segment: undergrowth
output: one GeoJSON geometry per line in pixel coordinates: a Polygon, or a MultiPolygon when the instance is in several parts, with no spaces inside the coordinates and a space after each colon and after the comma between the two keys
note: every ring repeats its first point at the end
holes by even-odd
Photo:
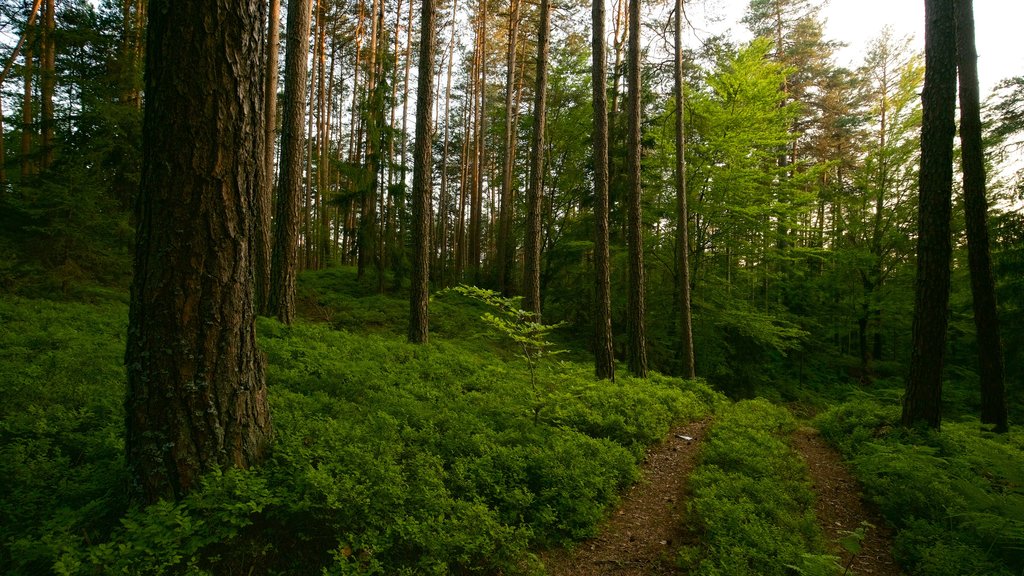
{"type": "MultiPolygon", "coordinates": [[[[0,493],[0,574],[44,574],[533,574],[543,570],[530,550],[588,537],[624,488],[636,480],[644,446],[663,438],[672,423],[700,418],[721,398],[702,384],[662,377],[640,380],[624,377],[615,383],[594,381],[590,364],[547,363],[536,378],[557,381],[556,391],[535,424],[528,366],[480,337],[479,310],[454,302],[437,304],[437,332],[429,345],[412,345],[392,333],[392,308],[385,309],[384,329],[355,334],[338,318],[367,318],[383,297],[330,294],[320,299],[326,322],[299,322],[290,328],[268,319],[258,321],[260,344],[266,354],[271,407],[276,435],[271,458],[259,469],[208,474],[201,488],[177,503],[163,502],[144,508],[130,507],[124,498],[123,423],[125,305],[117,303],[98,306],[0,298],[0,382],[5,401],[0,407],[0,474],[8,488],[0,493]],[[464,328],[471,337],[453,337],[464,328]]],[[[307,275],[303,282],[315,286],[331,280],[307,275]]]]}
{"type": "Polygon", "coordinates": [[[850,460],[868,498],[875,502],[888,522],[897,529],[893,554],[910,574],[923,576],[1016,575],[1024,573],[1024,437],[1018,429],[1002,436],[983,431],[977,418],[943,422],[941,431],[905,430],[899,426],[900,410],[897,390],[886,394],[856,396],[820,415],[815,422],[824,437],[850,460]]]}
{"type": "Polygon", "coordinates": [[[697,537],[697,542],[680,548],[678,564],[689,573],[712,576],[781,576],[799,572],[818,573],[813,567],[835,565],[834,559],[824,554],[823,539],[813,511],[813,496],[804,463],[786,441],[797,425],[789,412],[762,399],[739,402],[718,412],[715,421],[700,450],[698,465],[688,481],[692,495],[688,506],[689,528],[697,537]]]}

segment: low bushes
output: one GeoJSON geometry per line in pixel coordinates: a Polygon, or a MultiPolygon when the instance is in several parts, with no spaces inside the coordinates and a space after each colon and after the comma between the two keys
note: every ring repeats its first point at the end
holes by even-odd
{"type": "Polygon", "coordinates": [[[1004,436],[983,432],[977,419],[943,423],[941,432],[902,429],[899,425],[900,410],[896,392],[883,396],[860,395],[820,415],[816,422],[824,437],[840,449],[850,462],[868,497],[877,504],[888,522],[897,529],[894,552],[898,561],[913,575],[936,576],[979,574],[998,576],[1024,573],[1024,436],[1018,430],[1004,436]]]}
{"type": "Polygon", "coordinates": [[[787,411],[759,399],[740,402],[719,412],[699,454],[699,464],[690,479],[691,500],[688,509],[691,516],[690,527],[699,538],[699,544],[683,547],[679,555],[680,566],[692,573],[719,576],[766,576],[791,574],[805,566],[826,564],[829,559],[823,556],[823,540],[813,512],[813,496],[804,464],[786,441],[795,428],[795,421],[787,411]]]}
{"type": "MultiPolygon", "coordinates": [[[[594,382],[590,365],[550,363],[537,372],[553,391],[535,424],[528,368],[513,356],[499,356],[473,339],[435,337],[429,345],[414,346],[389,332],[358,335],[323,324],[298,323],[291,328],[262,318],[257,328],[267,359],[270,399],[276,437],[270,460],[259,469],[208,474],[201,489],[179,502],[130,509],[123,497],[123,352],[126,309],[123,304],[91,306],[0,298],[0,346],[3,393],[0,472],[8,489],[0,493],[0,572],[13,575],[47,574],[386,574],[538,573],[541,569],[529,550],[589,536],[622,489],[637,478],[640,446],[662,438],[671,422],[702,417],[719,398],[702,384],[664,378],[594,382]]],[[[447,327],[473,325],[453,303],[440,311],[447,327]]]]}

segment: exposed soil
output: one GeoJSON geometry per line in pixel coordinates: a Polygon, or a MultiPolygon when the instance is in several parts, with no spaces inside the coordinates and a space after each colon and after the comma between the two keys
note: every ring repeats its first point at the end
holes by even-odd
{"type": "Polygon", "coordinates": [[[838,453],[829,446],[812,428],[802,427],[793,435],[793,447],[806,461],[814,490],[817,494],[816,515],[827,536],[830,552],[840,557],[844,568],[849,562],[849,573],[861,575],[899,576],[901,572],[891,556],[891,532],[877,513],[863,503],[859,484],[850,474],[838,453]],[[862,544],[862,549],[853,559],[839,544],[840,538],[860,527],[862,520],[871,523],[874,527],[868,529],[862,544]]]}
{"type": "Polygon", "coordinates": [[[685,537],[683,515],[685,508],[683,498],[686,481],[694,467],[697,449],[710,420],[704,420],[676,427],[671,430],[666,440],[649,451],[645,460],[642,479],[630,489],[594,539],[582,542],[570,550],[561,549],[544,552],[540,556],[551,576],[648,576],[678,574],[674,564],[674,551],[685,537]]]}

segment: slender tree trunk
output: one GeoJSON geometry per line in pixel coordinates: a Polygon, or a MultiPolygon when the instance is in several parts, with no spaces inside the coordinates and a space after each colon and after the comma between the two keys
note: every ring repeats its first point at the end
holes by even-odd
{"type": "Polygon", "coordinates": [[[950,261],[951,257],[950,226],[952,182],[953,138],[955,133],[956,59],[954,0],[925,0],[925,80],[922,94],[923,120],[921,139],[921,167],[919,177],[920,194],[918,215],[917,270],[910,373],[903,401],[902,424],[909,427],[921,422],[936,430],[940,427],[942,371],[945,352],[950,284],[950,261]]]}
{"type": "Polygon", "coordinates": [[[265,97],[264,115],[265,121],[265,140],[266,144],[264,157],[265,185],[257,196],[254,215],[255,229],[253,237],[253,250],[256,309],[259,314],[267,314],[271,279],[272,239],[272,223],[271,216],[273,205],[275,145],[276,141],[279,41],[280,0],[270,0],[268,15],[268,37],[266,54],[265,97]]]}
{"type": "Polygon", "coordinates": [[[476,96],[478,100],[476,111],[477,115],[474,147],[473,182],[469,237],[469,264],[472,281],[477,286],[481,283],[480,267],[481,263],[483,184],[486,168],[487,151],[484,146],[486,126],[486,112],[487,50],[487,33],[488,9],[487,0],[483,0],[479,9],[480,25],[478,38],[479,46],[479,61],[476,96]]]}
{"type": "Polygon", "coordinates": [[[608,145],[607,76],[605,48],[605,5],[603,0],[592,0],[592,80],[593,108],[593,155],[595,198],[595,273],[596,295],[595,336],[595,372],[598,379],[614,380],[615,366],[611,314],[610,266],[609,241],[609,190],[608,145]]]}
{"type": "Polygon", "coordinates": [[[430,250],[432,171],[432,123],[431,114],[433,94],[432,82],[434,77],[432,71],[435,50],[434,9],[433,0],[421,0],[421,33],[418,69],[419,73],[416,109],[416,135],[413,168],[412,220],[413,224],[412,234],[414,245],[412,257],[412,279],[410,305],[409,341],[415,343],[425,343],[428,339],[428,319],[430,250]]]}
{"type": "Polygon", "coordinates": [[[497,248],[498,289],[504,296],[510,296],[513,291],[512,282],[515,258],[515,248],[512,228],[515,194],[513,183],[514,155],[516,134],[515,130],[514,97],[517,45],[519,18],[519,0],[510,0],[507,42],[505,110],[505,148],[502,161],[502,181],[497,248]]]}
{"type": "Polygon", "coordinates": [[[644,257],[641,215],[642,186],[641,177],[641,149],[640,134],[641,126],[640,0],[629,0],[628,76],[627,81],[629,90],[627,160],[628,186],[627,241],[629,253],[629,278],[627,320],[629,339],[629,369],[637,377],[646,377],[648,370],[646,346],[646,317],[644,257]]]}
{"type": "Polygon", "coordinates": [[[549,0],[541,0],[539,13],[538,38],[531,161],[530,180],[526,227],[523,290],[524,297],[523,306],[525,310],[532,313],[536,322],[541,320],[540,272],[542,235],[541,222],[543,194],[544,142],[544,131],[546,110],[547,66],[549,48],[550,4],[549,0]]]}
{"type": "Polygon", "coordinates": [[[677,260],[679,284],[678,304],[680,311],[680,353],[682,361],[682,375],[687,378],[695,378],[695,373],[690,294],[689,244],[687,193],[684,108],[683,71],[682,22],[684,15],[684,0],[676,0],[675,6],[674,79],[674,90],[677,108],[675,120],[675,155],[677,218],[677,260]]]}
{"type": "Polygon", "coordinates": [[[55,9],[54,0],[45,0],[43,8],[43,14],[40,68],[41,102],[41,110],[40,169],[44,171],[52,164],[54,155],[54,128],[55,124],[54,97],[56,82],[56,68],[55,9]]]}
{"type": "Polygon", "coordinates": [[[36,35],[36,29],[35,25],[29,25],[25,32],[26,40],[24,52],[22,112],[20,147],[20,170],[22,180],[26,180],[37,172],[32,157],[32,148],[34,132],[33,96],[34,66],[34,60],[33,46],[36,35]]]}
{"type": "MultiPolygon", "coordinates": [[[[24,32],[23,33],[7,61],[2,72],[0,72],[0,86],[5,81],[13,65],[29,36],[30,32],[33,28],[37,14],[43,0],[35,0],[28,17],[24,32]]],[[[6,185],[7,181],[6,170],[5,166],[6,162],[6,153],[4,145],[3,130],[3,119],[2,106],[0,106],[0,197],[3,193],[3,189],[6,185]]],[[[26,66],[30,58],[26,57],[26,66]]]]}
{"type": "Polygon", "coordinates": [[[214,468],[245,468],[259,463],[266,455],[272,436],[263,361],[256,342],[249,235],[252,203],[262,181],[264,137],[260,78],[264,16],[255,2],[234,1],[215,3],[155,0],[149,24],[141,191],[137,209],[136,253],[125,361],[129,380],[125,403],[127,460],[132,496],[146,502],[181,496],[199,485],[199,475],[214,468]]]}
{"type": "Polygon", "coordinates": [[[297,266],[298,234],[302,193],[304,114],[306,99],[308,42],[311,24],[311,0],[290,0],[288,7],[283,120],[281,139],[281,153],[275,226],[271,289],[268,305],[268,314],[276,315],[281,322],[291,324],[295,313],[295,285],[297,266]]]}
{"type": "Polygon", "coordinates": [[[957,0],[957,41],[961,119],[960,131],[966,228],[980,372],[982,405],[981,422],[993,425],[996,432],[1008,432],[1008,424],[1003,360],[999,329],[995,287],[990,252],[987,222],[987,205],[984,160],[973,11],[973,0],[957,0]]]}

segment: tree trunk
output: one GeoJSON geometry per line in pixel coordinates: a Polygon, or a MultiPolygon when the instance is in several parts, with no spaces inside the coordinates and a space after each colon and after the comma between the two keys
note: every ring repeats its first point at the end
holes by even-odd
{"type": "Polygon", "coordinates": [[[948,316],[951,248],[950,235],[953,147],[955,128],[956,76],[956,53],[954,15],[954,0],[925,0],[925,81],[922,93],[923,123],[921,137],[921,167],[919,177],[919,193],[917,263],[910,371],[903,400],[902,423],[908,427],[921,423],[936,429],[940,427],[942,372],[948,316]]]}
{"type": "Polygon", "coordinates": [[[523,290],[524,297],[523,304],[524,309],[533,314],[534,322],[540,322],[541,315],[540,273],[541,255],[541,218],[543,194],[544,144],[544,133],[546,109],[547,75],[547,64],[549,48],[550,6],[549,0],[541,0],[539,16],[535,98],[534,105],[530,179],[526,227],[523,290]]]}
{"type": "Polygon", "coordinates": [[[514,106],[514,95],[518,29],[519,19],[519,0],[510,0],[509,19],[507,41],[505,111],[505,145],[502,168],[503,172],[499,220],[499,232],[497,246],[498,290],[505,296],[510,296],[514,291],[512,285],[515,257],[515,244],[512,232],[512,224],[514,216],[515,191],[513,185],[513,175],[516,132],[514,106]]]}
{"type": "Polygon", "coordinates": [[[295,284],[297,268],[298,234],[302,196],[304,116],[306,97],[308,42],[311,24],[311,0],[293,0],[288,4],[283,121],[282,126],[280,168],[279,172],[271,287],[268,305],[268,314],[276,315],[281,322],[291,324],[295,313],[295,284]]]}
{"type": "Polygon", "coordinates": [[[973,0],[957,0],[956,26],[959,75],[959,95],[961,114],[960,136],[962,151],[961,155],[966,228],[981,382],[981,422],[993,425],[996,432],[1008,432],[1006,396],[1004,380],[1004,367],[999,330],[994,279],[992,269],[987,223],[987,208],[984,160],[973,11],[973,0]]]}
{"type": "Polygon", "coordinates": [[[264,35],[259,3],[243,1],[213,3],[155,0],[149,24],[141,193],[137,207],[137,240],[127,343],[126,452],[133,496],[149,503],[163,497],[180,497],[197,486],[200,474],[213,468],[252,467],[265,457],[272,435],[262,357],[256,345],[249,243],[251,207],[263,166],[262,87],[259,82],[264,35]]]}
{"type": "Polygon", "coordinates": [[[41,112],[40,169],[45,171],[52,163],[54,155],[54,128],[55,124],[54,109],[54,96],[56,81],[55,59],[56,55],[55,24],[55,9],[54,0],[45,0],[43,8],[42,36],[41,40],[40,79],[41,112]]]}
{"type": "Polygon", "coordinates": [[[36,35],[36,27],[29,23],[25,33],[26,41],[24,51],[22,112],[20,144],[20,173],[23,181],[35,174],[35,164],[32,158],[32,147],[34,132],[33,93],[34,70],[33,61],[33,46],[36,35]]]}
{"type": "Polygon", "coordinates": [[[280,0],[270,0],[268,19],[268,37],[266,54],[265,97],[264,115],[265,121],[265,151],[264,156],[265,186],[260,190],[255,204],[253,246],[254,276],[257,313],[267,314],[271,279],[271,264],[272,226],[271,215],[273,208],[274,170],[277,108],[280,0]]]}
{"type": "Polygon", "coordinates": [[[609,234],[609,189],[608,144],[607,77],[605,50],[605,5],[603,0],[592,0],[592,82],[593,104],[593,155],[595,198],[595,273],[596,295],[595,336],[595,371],[597,378],[614,380],[615,368],[611,313],[609,234]]]}
{"type": "Polygon", "coordinates": [[[686,180],[685,137],[683,76],[682,24],[684,6],[682,0],[676,0],[675,6],[674,87],[677,108],[675,122],[675,154],[677,221],[677,260],[679,284],[678,303],[680,311],[680,354],[682,361],[682,375],[687,378],[695,378],[694,353],[693,346],[690,289],[687,191],[686,180]]]}
{"type": "Polygon", "coordinates": [[[433,94],[432,82],[434,77],[432,71],[435,47],[434,8],[432,0],[422,0],[420,49],[418,67],[419,76],[417,90],[416,113],[416,135],[413,165],[412,234],[414,245],[412,257],[412,279],[410,305],[409,341],[415,343],[425,343],[428,339],[428,320],[430,249],[432,173],[432,124],[431,113],[433,94]]]}
{"type": "Polygon", "coordinates": [[[627,241],[629,253],[629,273],[627,323],[629,337],[628,356],[629,369],[635,376],[646,377],[648,370],[646,347],[646,325],[645,280],[641,212],[641,151],[640,132],[641,128],[640,29],[640,0],[629,0],[628,69],[628,130],[627,155],[628,188],[627,241]]]}

